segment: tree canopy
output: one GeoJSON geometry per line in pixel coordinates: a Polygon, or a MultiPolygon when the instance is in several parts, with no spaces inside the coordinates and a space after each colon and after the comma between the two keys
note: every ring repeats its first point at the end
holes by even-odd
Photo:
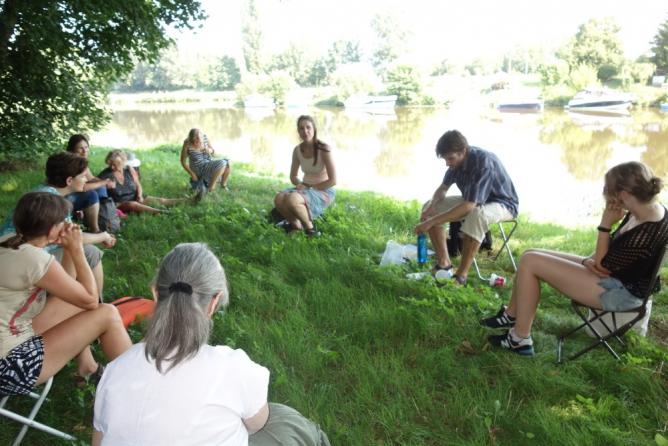
{"type": "Polygon", "coordinates": [[[106,94],[111,84],[132,70],[138,60],[154,61],[172,41],[165,32],[169,29],[191,28],[205,17],[199,2],[190,0],[149,0],[141,1],[107,0],[103,2],[94,2],[70,0],[0,0],[0,66],[4,67],[0,75],[0,160],[4,164],[33,159],[35,155],[50,151],[54,141],[63,140],[72,132],[98,128],[105,123],[108,116],[104,106],[106,94]]]}
{"type": "Polygon", "coordinates": [[[658,71],[659,71],[663,74],[668,74],[668,19],[662,24],[661,24],[653,40],[652,52],[653,54],[652,61],[656,66],[658,71]]]}

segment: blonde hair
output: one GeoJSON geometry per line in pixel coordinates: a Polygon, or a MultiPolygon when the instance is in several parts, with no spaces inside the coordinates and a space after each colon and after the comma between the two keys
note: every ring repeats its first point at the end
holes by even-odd
{"type": "Polygon", "coordinates": [[[643,203],[647,203],[653,200],[660,192],[663,186],[663,181],[659,178],[654,176],[650,168],[639,162],[633,161],[620,164],[610,169],[605,176],[605,191],[606,195],[613,194],[617,194],[622,191],[626,191],[643,203]]]}
{"type": "Polygon", "coordinates": [[[124,151],[119,149],[115,149],[115,150],[110,151],[107,155],[105,159],[105,163],[108,164],[112,161],[116,159],[120,159],[124,162],[128,161],[127,160],[127,155],[124,151]]]}

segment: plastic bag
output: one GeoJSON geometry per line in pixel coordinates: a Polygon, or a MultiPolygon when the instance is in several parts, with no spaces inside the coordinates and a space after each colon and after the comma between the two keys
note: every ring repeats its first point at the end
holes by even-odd
{"type": "MultiPolygon", "coordinates": [[[[641,336],[645,337],[647,332],[652,306],[652,300],[650,299],[647,303],[645,316],[633,325],[632,329],[640,334],[641,336]]],[[[618,327],[623,325],[637,316],[638,312],[618,312],[616,315],[616,321],[618,327]]],[[[599,319],[591,323],[599,333],[604,334],[608,333],[599,319]]],[[[607,314],[601,318],[609,327],[614,328],[611,314],[607,314]]],[[[584,329],[590,337],[595,337],[588,327],[584,329]]],[[[591,318],[595,315],[589,310],[589,317],[591,318]]]]}
{"type": "Polygon", "coordinates": [[[405,262],[403,254],[404,250],[404,246],[392,240],[389,240],[386,245],[386,248],[381,258],[380,265],[381,266],[396,264],[401,264],[405,262]]]}

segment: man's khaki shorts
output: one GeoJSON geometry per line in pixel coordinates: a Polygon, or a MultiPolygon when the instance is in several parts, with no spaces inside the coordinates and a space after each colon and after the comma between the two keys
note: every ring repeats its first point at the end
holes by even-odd
{"type": "MultiPolygon", "coordinates": [[[[463,219],[460,231],[481,243],[484,238],[485,234],[489,229],[492,224],[502,221],[510,220],[514,218],[510,211],[503,205],[499,203],[489,203],[477,206],[467,215],[463,219]]],[[[436,214],[444,213],[449,211],[464,201],[461,196],[449,196],[437,202],[434,209],[436,214]]],[[[423,205],[423,212],[431,203],[431,199],[423,205]]]]}

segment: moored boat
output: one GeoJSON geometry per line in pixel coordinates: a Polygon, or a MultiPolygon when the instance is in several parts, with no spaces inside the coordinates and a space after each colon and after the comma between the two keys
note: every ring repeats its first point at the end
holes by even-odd
{"type": "Polygon", "coordinates": [[[579,109],[607,111],[616,110],[626,110],[632,105],[633,97],[630,93],[619,92],[603,88],[589,88],[579,92],[568,102],[567,109],[574,110],[579,109]]]}
{"type": "Polygon", "coordinates": [[[374,109],[379,108],[383,109],[394,108],[397,99],[397,95],[374,96],[370,95],[353,95],[344,101],[344,106],[347,108],[370,108],[374,109]]]}

